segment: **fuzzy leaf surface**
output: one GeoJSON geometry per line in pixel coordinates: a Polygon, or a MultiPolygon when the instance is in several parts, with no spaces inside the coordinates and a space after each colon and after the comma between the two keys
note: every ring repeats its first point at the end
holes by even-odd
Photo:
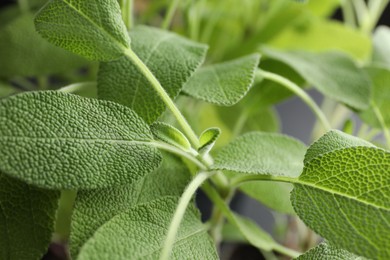
{"type": "Polygon", "coordinates": [[[292,138],[279,134],[271,133],[253,132],[240,136],[220,151],[215,158],[215,163],[213,167],[220,170],[226,170],[249,174],[280,175],[295,177],[300,174],[303,167],[303,159],[306,148],[304,144],[292,138]]]}
{"type": "MultiPolygon", "coordinates": [[[[372,94],[371,98],[373,102],[380,112],[384,120],[385,125],[390,128],[390,61],[389,63],[389,67],[381,66],[372,66],[365,69],[367,73],[370,77],[373,83],[372,94]]],[[[375,113],[371,107],[360,114],[360,115],[363,120],[364,121],[372,126],[377,128],[381,128],[381,124],[379,122],[375,113]]]]}
{"type": "MultiPolygon", "coordinates": [[[[151,71],[172,99],[176,98],[181,90],[183,85],[192,74],[200,65],[203,61],[205,57],[207,46],[191,41],[173,33],[155,28],[144,26],[137,26],[129,33],[132,40],[131,47],[132,49],[151,71]]],[[[113,101],[129,107],[136,111],[148,124],[153,122],[165,111],[165,105],[149,82],[133,63],[125,56],[117,60],[105,63],[101,63],[98,75],[98,94],[99,98],[113,101]]]]}
{"type": "Polygon", "coordinates": [[[168,153],[163,153],[163,158],[162,165],[152,173],[149,174],[132,185],[127,185],[103,189],[89,190],[82,190],[78,192],[72,217],[70,245],[72,256],[75,257],[84,243],[93,236],[94,232],[105,223],[117,215],[136,205],[148,202],[166,196],[180,196],[184,190],[191,177],[190,173],[181,160],[168,153]]]}
{"type": "Polygon", "coordinates": [[[390,242],[390,198],[390,177],[389,173],[390,165],[390,152],[371,146],[367,146],[365,142],[346,140],[342,143],[336,140],[344,138],[341,134],[337,139],[331,138],[340,132],[335,132],[324,136],[313,145],[325,144],[329,148],[316,156],[311,156],[311,160],[306,160],[304,170],[295,183],[291,198],[294,209],[299,217],[311,228],[330,242],[356,254],[375,259],[388,259],[390,255],[390,250],[388,246],[390,242]]]}
{"type": "Polygon", "coordinates": [[[255,54],[244,57],[235,60],[208,66],[201,68],[194,74],[184,86],[183,91],[187,94],[199,99],[222,106],[230,106],[235,104],[243,98],[252,86],[254,79],[254,74],[260,60],[260,55],[255,54]]]}
{"type": "Polygon", "coordinates": [[[9,175],[41,187],[53,189],[82,189],[104,187],[115,185],[129,184],[157,168],[161,158],[156,148],[150,146],[151,134],[147,125],[129,108],[110,102],[86,98],[54,91],[30,92],[16,95],[0,101],[0,170],[9,175]]]}
{"type": "MultiPolygon", "coordinates": [[[[83,247],[78,258],[80,260],[101,258],[99,259],[158,259],[172,217],[178,202],[178,198],[172,197],[167,197],[144,204],[141,204],[122,213],[116,216],[100,228],[94,235],[83,247]]],[[[207,234],[207,229],[201,222],[197,211],[194,206],[190,206],[187,210],[179,230],[170,259],[219,259],[211,237],[207,234]]]]}
{"type": "Polygon", "coordinates": [[[369,105],[371,82],[363,70],[357,67],[351,58],[342,52],[332,51],[318,53],[314,53],[302,51],[288,51],[284,52],[266,48],[263,48],[264,53],[267,57],[284,62],[295,70],[311,85],[325,95],[344,103],[353,108],[359,110],[365,110],[369,105]]]}
{"type": "Polygon", "coordinates": [[[8,176],[0,172],[0,259],[41,259],[46,252],[48,248],[54,228],[55,216],[60,192],[41,189],[29,185],[23,182],[8,176]]]}
{"type": "Polygon", "coordinates": [[[295,259],[300,260],[309,260],[313,259],[320,260],[341,260],[339,259],[348,260],[364,260],[365,258],[353,254],[346,250],[338,248],[328,244],[327,242],[324,242],[311,249],[304,254],[295,259]]]}
{"type": "Polygon", "coordinates": [[[115,0],[97,0],[93,1],[77,0],[52,0],[45,5],[38,13],[35,19],[36,30],[46,39],[53,44],[85,57],[90,59],[102,61],[107,61],[119,58],[130,46],[130,40],[128,36],[127,31],[122,19],[119,3],[115,0]]]}

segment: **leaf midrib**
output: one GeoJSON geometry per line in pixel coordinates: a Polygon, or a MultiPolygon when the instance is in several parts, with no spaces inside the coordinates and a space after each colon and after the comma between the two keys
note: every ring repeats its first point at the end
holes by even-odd
{"type": "Polygon", "coordinates": [[[100,31],[105,35],[106,35],[114,41],[118,46],[121,50],[122,49],[124,53],[126,50],[130,49],[130,47],[124,45],[115,38],[113,34],[112,36],[108,31],[104,30],[101,26],[94,21],[88,16],[79,10],[74,6],[67,1],[62,1],[66,4],[71,8],[77,13],[79,14],[88,21],[100,31]]]}

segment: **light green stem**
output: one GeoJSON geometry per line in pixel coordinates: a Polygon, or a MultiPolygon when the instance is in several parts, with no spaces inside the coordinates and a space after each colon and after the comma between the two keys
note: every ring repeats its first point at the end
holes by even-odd
{"type": "Polygon", "coordinates": [[[189,184],[182,195],[180,199],[177,207],[168,230],[168,233],[160,256],[160,260],[168,260],[170,256],[176,237],[178,231],[188,205],[196,191],[202,184],[205,181],[212,176],[215,172],[200,172],[189,184]]]}
{"type": "Polygon", "coordinates": [[[234,178],[230,180],[231,187],[236,187],[245,182],[254,181],[274,181],[279,182],[294,183],[298,183],[298,179],[290,177],[284,176],[261,175],[259,175],[261,174],[257,175],[245,175],[239,176],[234,178]]]}
{"type": "Polygon", "coordinates": [[[308,105],[314,113],[327,131],[331,129],[330,123],[328,121],[326,117],[318,106],[309,95],[293,82],[277,74],[261,70],[259,70],[256,72],[266,79],[273,81],[280,84],[288,89],[294,93],[299,97],[303,100],[302,101],[308,105]]]}
{"type": "Polygon", "coordinates": [[[378,107],[374,102],[372,105],[372,107],[374,112],[379,122],[384,133],[385,138],[387,143],[388,148],[390,148],[390,132],[386,125],[385,121],[378,107]]]}
{"type": "MultiPolygon", "coordinates": [[[[205,183],[202,187],[202,188],[207,195],[214,204],[218,207],[228,220],[228,221],[236,226],[237,222],[234,215],[226,203],[212,187],[207,183],[205,183]]],[[[276,243],[273,243],[273,250],[277,251],[278,252],[291,257],[294,258],[298,257],[301,253],[285,247],[276,243]]]]}
{"type": "Polygon", "coordinates": [[[344,22],[351,27],[355,28],[356,26],[356,22],[352,4],[351,1],[352,0],[343,0],[341,6],[342,11],[343,15],[344,22]]]}
{"type": "Polygon", "coordinates": [[[366,24],[370,22],[370,15],[366,4],[364,0],[353,0],[352,3],[356,13],[356,15],[358,22],[360,28],[364,28],[366,25],[366,24]]]}
{"type": "Polygon", "coordinates": [[[207,166],[205,165],[200,161],[189,153],[169,144],[157,141],[152,141],[151,144],[155,147],[172,153],[185,158],[189,160],[199,167],[202,170],[207,170],[207,166]]]}
{"type": "Polygon", "coordinates": [[[133,0],[121,0],[121,6],[122,18],[126,26],[127,30],[130,30],[133,25],[133,11],[134,5],[133,0]]]}
{"type": "Polygon", "coordinates": [[[125,54],[135,65],[140,71],[147,79],[160,97],[166,105],[171,111],[194,147],[195,148],[199,148],[199,142],[198,138],[187,121],[181,113],[160,83],[149,69],[143,62],[131,49],[126,49],[125,54]]]}
{"type": "Polygon", "coordinates": [[[170,26],[174,16],[176,10],[180,1],[178,0],[171,0],[171,3],[168,9],[168,11],[162,24],[162,28],[166,30],[169,29],[170,26]]]}
{"type": "Polygon", "coordinates": [[[370,18],[368,23],[366,25],[365,23],[365,28],[362,28],[363,31],[370,32],[373,30],[378,22],[378,21],[386,7],[389,3],[390,0],[369,0],[368,4],[369,14],[370,18]]]}
{"type": "Polygon", "coordinates": [[[96,82],[90,81],[92,82],[83,82],[71,84],[67,86],[63,87],[57,90],[66,93],[75,93],[75,92],[83,90],[83,89],[91,87],[96,86],[96,82]]]}

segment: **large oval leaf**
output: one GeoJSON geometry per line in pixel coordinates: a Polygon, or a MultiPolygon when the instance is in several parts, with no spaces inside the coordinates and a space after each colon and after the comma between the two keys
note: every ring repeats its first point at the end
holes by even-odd
{"type": "Polygon", "coordinates": [[[60,192],[41,189],[29,185],[23,182],[7,176],[0,172],[0,259],[40,259],[44,255],[48,248],[54,228],[55,216],[60,192]]]}
{"type": "Polygon", "coordinates": [[[390,176],[389,171],[390,167],[390,153],[382,149],[366,145],[366,142],[358,142],[356,137],[351,143],[351,139],[339,143],[337,139],[342,139],[344,134],[333,132],[323,137],[314,145],[318,146],[327,147],[322,153],[318,153],[305,162],[304,171],[295,183],[291,198],[295,210],[299,217],[310,227],[333,244],[337,245],[354,253],[375,259],[389,259],[390,255],[390,231],[390,176]],[[334,140],[334,135],[340,135],[334,140]]]}
{"type": "Polygon", "coordinates": [[[231,61],[219,64],[212,65],[201,68],[191,77],[184,87],[184,92],[196,98],[220,105],[227,106],[233,105],[241,100],[247,93],[252,86],[254,79],[254,75],[260,60],[260,55],[256,54],[248,56],[231,61]]]}
{"type": "MultiPolygon", "coordinates": [[[[177,205],[178,199],[173,197],[166,197],[148,203],[139,205],[129,210],[118,215],[101,227],[87,243],[83,246],[78,259],[82,260],[99,258],[100,259],[158,259],[166,235],[167,229],[177,205]]],[[[180,227],[171,255],[171,259],[219,259],[211,237],[207,234],[207,229],[201,222],[195,208],[191,205],[187,210],[180,227]]]]}
{"type": "Polygon", "coordinates": [[[118,58],[129,48],[130,42],[126,28],[123,22],[119,5],[117,0],[96,0],[92,1],[78,0],[51,0],[38,13],[35,20],[36,29],[42,36],[50,42],[58,46],[90,59],[99,60],[112,60],[118,58]]]}
{"type": "MultiPolygon", "coordinates": [[[[191,41],[173,33],[150,27],[144,26],[137,26],[129,33],[132,40],[131,46],[134,51],[151,71],[172,99],[178,95],[184,84],[194,71],[203,61],[205,57],[207,46],[191,41]]],[[[151,123],[155,121],[164,111],[166,106],[148,80],[132,62],[128,57],[122,57],[120,59],[106,63],[101,63],[98,76],[98,98],[111,100],[130,107],[138,113],[146,122],[151,123]]]]}
{"type": "Polygon", "coordinates": [[[303,159],[306,148],[304,144],[294,139],[280,134],[256,132],[252,132],[239,137],[221,150],[216,156],[213,168],[221,170],[226,170],[249,174],[280,175],[295,177],[299,175],[303,167],[303,159]]]}
{"type": "Polygon", "coordinates": [[[105,187],[130,183],[140,178],[157,167],[160,161],[160,156],[157,150],[149,145],[152,138],[147,125],[130,109],[115,103],[80,97],[75,95],[52,91],[32,92],[16,95],[0,101],[0,169],[5,173],[35,185],[42,187],[58,189],[73,189],[105,187]]]}

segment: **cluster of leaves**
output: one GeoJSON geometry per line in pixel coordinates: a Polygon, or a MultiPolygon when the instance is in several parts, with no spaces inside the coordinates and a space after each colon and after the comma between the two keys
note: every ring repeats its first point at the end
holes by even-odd
{"type": "MultiPolygon", "coordinates": [[[[390,30],[386,27],[379,27],[374,34],[372,52],[370,36],[324,18],[337,6],[337,1],[303,7],[301,3],[286,1],[263,6],[264,1],[250,1],[238,10],[220,7],[220,1],[200,1],[190,5],[188,15],[189,39],[172,32],[144,25],[132,27],[128,32],[121,13],[121,7],[116,0],[51,0],[34,16],[35,28],[48,43],[34,32],[31,13],[26,12],[12,19],[5,18],[0,29],[0,45],[0,57],[11,61],[0,65],[0,75],[6,78],[0,94],[7,97],[0,100],[0,258],[5,259],[39,259],[46,251],[59,216],[58,203],[65,190],[77,190],[71,221],[70,248],[72,257],[79,259],[128,259],[132,258],[217,259],[218,227],[221,223],[239,233],[249,243],[265,251],[274,251],[301,259],[354,259],[359,256],[376,259],[388,259],[390,255],[390,177],[389,172],[390,152],[362,139],[330,128],[340,123],[329,120],[301,88],[311,86],[340,106],[356,112],[368,126],[380,128],[388,135],[390,79],[390,30]],[[295,215],[327,241],[301,255],[279,244],[252,221],[231,211],[228,202],[236,188],[277,211],[295,215]],[[295,93],[313,109],[328,132],[307,148],[298,139],[275,133],[278,124],[271,106],[295,93]],[[31,91],[9,96],[19,90],[7,84],[23,85],[19,76],[39,76],[58,73],[85,65],[97,67],[85,58],[99,62],[97,84],[77,84],[58,90],[31,91]],[[220,217],[204,224],[191,200],[194,193],[203,184],[202,188],[212,201],[220,217]],[[77,86],[97,86],[97,99],[68,93],[77,86]],[[246,17],[237,31],[219,19],[234,11],[239,18],[246,17]],[[32,35],[30,40],[39,47],[32,57],[19,37],[24,34],[32,35]],[[252,23],[258,17],[252,10],[261,10],[267,14],[259,23],[252,23]],[[209,42],[211,54],[207,64],[203,66],[208,46],[197,41],[209,42]],[[14,52],[2,51],[7,45],[21,48],[14,52]],[[221,45],[227,39],[236,39],[228,44],[221,45]],[[70,54],[59,47],[79,55],[83,58],[70,54]],[[291,17],[300,17],[291,24],[291,17]],[[241,28],[247,28],[249,33],[244,34],[241,28]],[[240,51],[230,52],[240,46],[240,51]],[[188,123],[181,113],[188,116],[188,123]]],[[[225,6],[238,5],[233,1],[223,1],[225,6]]],[[[19,11],[8,9],[11,14],[19,11]]]]}

